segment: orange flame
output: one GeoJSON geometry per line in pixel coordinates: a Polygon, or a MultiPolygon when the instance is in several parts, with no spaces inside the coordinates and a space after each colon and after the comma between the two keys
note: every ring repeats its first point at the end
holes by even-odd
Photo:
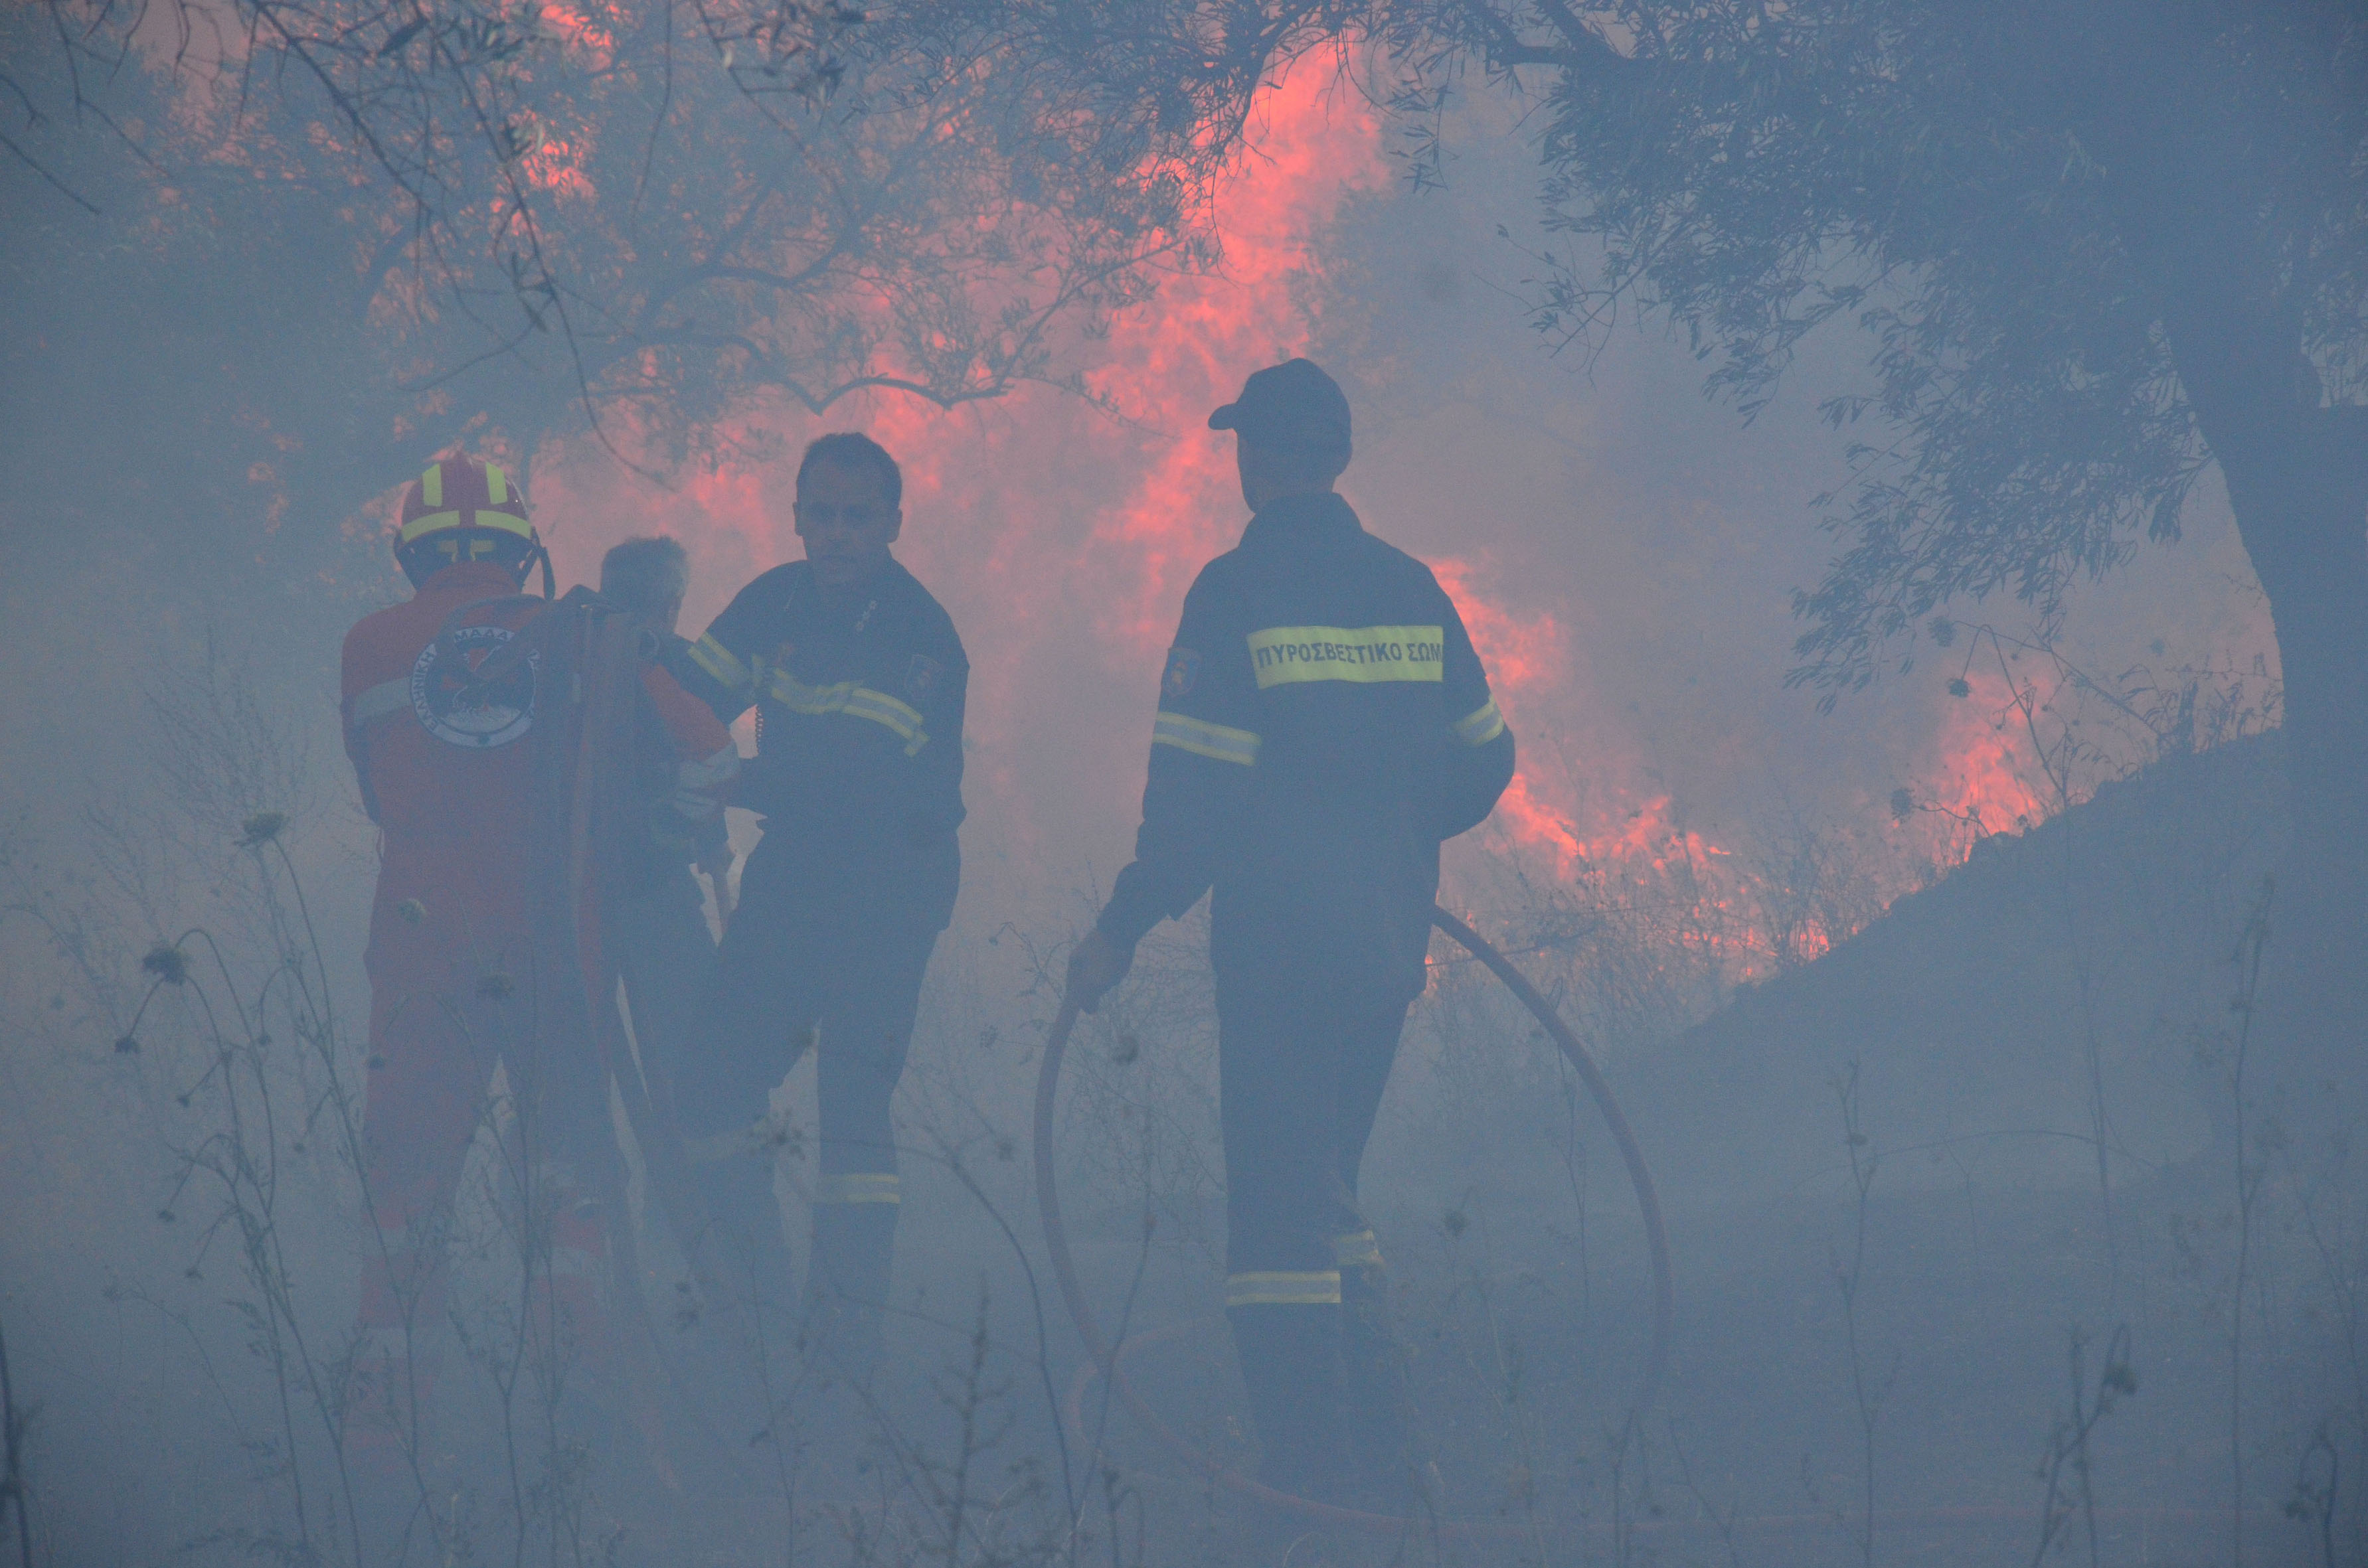
{"type": "MultiPolygon", "coordinates": [[[[792,451],[826,428],[865,427],[900,458],[905,471],[907,528],[898,553],[949,606],[971,652],[968,862],[973,908],[1043,907],[1074,884],[1080,857],[1103,869],[1121,859],[1143,767],[1159,658],[1193,572],[1235,540],[1244,516],[1226,441],[1203,428],[1207,411],[1233,395],[1246,372],[1307,348],[1337,299],[1327,283],[1325,240],[1346,203],[1391,178],[1375,115],[1319,71],[1303,68],[1262,93],[1249,151],[1213,194],[1224,258],[1212,270],[1174,272],[1091,347],[1082,398],[1033,387],[951,415],[899,393],[863,393],[825,418],[783,406],[752,408],[726,437],[758,452],[792,451]]],[[[1510,609],[1486,553],[1437,561],[1521,743],[1523,765],[1497,810],[1500,852],[1538,858],[1561,882],[1581,878],[1630,890],[1656,879],[1720,917],[1671,926],[1670,941],[1711,945],[1738,976],[1822,951],[1843,935],[1810,920],[1762,921],[1764,873],[1684,822],[1680,801],[1641,772],[1632,741],[1580,746],[1591,711],[1576,698],[1570,615],[1510,609]]],[[[685,630],[694,631],[757,571],[799,553],[789,521],[794,464],[771,458],[725,462],[662,494],[625,489],[596,444],[576,441],[539,462],[538,517],[570,574],[589,578],[603,547],[632,533],[671,532],[690,547],[696,571],[685,630]]],[[[2017,738],[1992,724],[2000,693],[1955,706],[1941,731],[1930,803],[1998,828],[2042,814],[2017,738]]],[[[1904,893],[1921,871],[1894,878],[1904,893]]]]}

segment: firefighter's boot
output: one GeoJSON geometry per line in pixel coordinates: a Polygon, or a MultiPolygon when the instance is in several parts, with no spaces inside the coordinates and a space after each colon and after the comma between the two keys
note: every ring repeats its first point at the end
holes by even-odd
{"type": "Polygon", "coordinates": [[[1337,1302],[1234,1305],[1227,1312],[1261,1452],[1258,1479],[1276,1491],[1328,1504],[1340,1499],[1346,1481],[1338,1370],[1341,1344],[1341,1308],[1337,1302]]]}
{"type": "Polygon", "coordinates": [[[1421,1504],[1425,1458],[1414,1430],[1406,1356],[1394,1331],[1387,1293],[1387,1279],[1370,1231],[1345,1239],[1341,1262],[1343,1394],[1350,1491],[1359,1507],[1398,1517],[1417,1512],[1421,1504]]]}
{"type": "Polygon", "coordinates": [[[850,1173],[822,1176],[813,1209],[813,1241],[804,1305],[809,1351],[824,1372],[860,1389],[868,1389],[880,1359],[883,1337],[883,1318],[892,1286],[894,1233],[900,1208],[898,1180],[894,1173],[850,1173]]]}

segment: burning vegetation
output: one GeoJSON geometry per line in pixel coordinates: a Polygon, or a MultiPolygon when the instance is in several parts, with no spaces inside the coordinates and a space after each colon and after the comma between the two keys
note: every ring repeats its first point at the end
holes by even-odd
{"type": "MultiPolygon", "coordinates": [[[[13,1115],[0,1139],[0,1561],[92,1561],[1156,1563],[1176,1561],[2056,1562],[2346,1562],[2368,1554],[2368,1334],[2357,913],[2368,733],[2368,30],[2347,6],[1471,0],[642,4],[34,0],[0,17],[0,421],[17,477],[0,506],[11,820],[0,841],[0,1030],[13,1115]],[[606,870],[541,889],[530,948],[478,953],[444,1009],[484,1052],[432,1107],[456,1131],[442,1195],[418,1200],[381,1137],[404,1008],[386,953],[450,938],[469,879],[381,888],[383,816],[331,756],[337,638],[404,594],[386,550],[444,505],[407,493],[467,456],[572,585],[624,540],[677,540],[685,649],[763,572],[815,551],[799,454],[854,428],[896,455],[894,553],[962,633],[874,688],[800,673],[807,629],[748,648],[747,700],[715,709],[867,719],[915,755],[951,733],[962,880],[920,987],[886,1168],[848,1165],[820,1070],[799,1066],[746,1127],[689,1128],[642,995],[674,965],[592,917],[606,870]],[[1205,422],[1251,369],[1309,354],[1338,374],[1359,423],[1342,494],[1372,532],[1426,562],[1462,618],[1520,763],[1485,824],[1450,841],[1439,902],[1538,988],[1535,1017],[1466,949],[1434,941],[1329,1268],[1229,1268],[1228,1137],[1207,904],[1146,936],[1098,1015],[1061,1006],[1128,851],[1150,725],[1201,671],[1168,646],[1195,573],[1240,540],[1251,483],[1205,422]],[[1281,1498],[1253,1483],[1278,1419],[1230,1308],[1358,1304],[1423,1440],[1404,1494],[1281,1498]],[[849,1379],[814,1292],[882,1217],[871,1373],[849,1379]],[[739,1169],[743,1216],[831,1210],[774,1257],[717,1250],[706,1189],[739,1169]],[[555,1040],[598,1042],[564,1106],[547,1092],[555,1040]],[[1067,1208],[1057,1271],[1036,1207],[1048,1179],[1067,1208]],[[1032,1100],[1053,1040],[1066,1048],[1060,1096],[1032,1100]]],[[[740,809],[704,843],[685,917],[706,945],[741,918],[759,820],[740,809]]],[[[623,712],[626,633],[575,599],[577,653],[535,656],[623,712]]],[[[610,810],[582,767],[513,836],[561,840],[610,810]]],[[[463,706],[518,673],[444,634],[463,706]]],[[[402,722],[431,679],[405,665],[370,687],[402,722]]],[[[825,1053],[840,1021],[801,1024],[787,1063],[825,1053]]]]}

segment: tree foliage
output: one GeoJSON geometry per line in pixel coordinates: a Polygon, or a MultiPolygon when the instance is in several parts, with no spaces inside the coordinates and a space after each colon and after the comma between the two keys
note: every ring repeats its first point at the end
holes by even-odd
{"type": "Polygon", "coordinates": [[[1472,1],[1399,13],[1455,49],[1422,60],[1433,85],[1474,64],[1545,101],[1541,196],[1548,226],[1569,241],[1545,257],[1533,319],[1559,345],[1597,341],[1628,306],[1667,312],[1710,366],[1709,385],[1750,415],[1763,407],[1805,337],[1839,321],[1868,335],[1871,383],[1824,403],[1830,422],[1866,433],[1850,449],[1850,481],[1824,503],[1845,548],[1823,584],[1802,596],[1801,678],[1834,692],[1861,685],[1950,599],[2009,590],[2052,618],[2070,584],[2124,561],[2141,536],[2169,539],[2213,449],[2195,406],[2207,346],[2189,317],[2213,312],[2261,336],[2246,352],[2274,366],[2279,413],[2340,440],[2368,387],[2368,23],[2353,8],[2310,0],[2137,5],[2129,0],[1626,0],[1590,8],[1472,1]]]}
{"type": "Polygon", "coordinates": [[[685,444],[749,392],[775,393],[818,411],[860,387],[895,387],[951,407],[1031,381],[1064,381],[1061,336],[1139,297],[1154,267],[1207,261],[1206,182],[1245,116],[1267,49],[1195,10],[1020,0],[853,6],[789,0],[47,0],[13,18],[0,89],[20,111],[7,149],[84,209],[165,199],[203,226],[268,227],[325,204],[343,219],[342,269],[374,333],[389,385],[424,395],[460,382],[530,431],[547,420],[552,389],[685,444]],[[94,125],[111,130],[131,162],[84,186],[94,125]]]}

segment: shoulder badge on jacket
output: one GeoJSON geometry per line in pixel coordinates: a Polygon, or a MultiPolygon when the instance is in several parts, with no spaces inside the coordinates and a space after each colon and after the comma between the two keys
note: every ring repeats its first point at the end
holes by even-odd
{"type": "Polygon", "coordinates": [[[1171,649],[1162,680],[1162,693],[1167,697],[1178,698],[1189,694],[1194,688],[1201,661],[1201,653],[1190,649],[1178,647],[1171,649]]]}
{"type": "Polygon", "coordinates": [[[904,695],[914,701],[925,700],[932,695],[943,674],[945,666],[941,662],[917,653],[911,657],[904,680],[904,695]]]}

